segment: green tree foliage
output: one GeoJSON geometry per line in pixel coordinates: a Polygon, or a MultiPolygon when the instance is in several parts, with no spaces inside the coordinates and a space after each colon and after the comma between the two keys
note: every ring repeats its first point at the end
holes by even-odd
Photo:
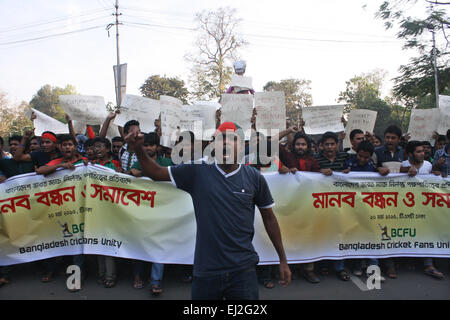
{"type": "Polygon", "coordinates": [[[0,91],[0,136],[5,138],[5,144],[7,138],[15,134],[22,135],[25,130],[29,130],[33,127],[31,120],[25,116],[25,110],[28,106],[26,102],[22,102],[19,106],[12,105],[8,99],[6,93],[0,91]]]}
{"type": "Polygon", "coordinates": [[[286,103],[286,115],[294,122],[298,124],[299,120],[301,117],[301,108],[310,106],[312,105],[311,84],[311,80],[295,79],[288,79],[282,80],[278,82],[274,81],[269,81],[263,88],[264,91],[282,91],[285,93],[286,103]]]}
{"type": "Polygon", "coordinates": [[[59,102],[59,95],[70,95],[77,94],[75,87],[69,84],[64,88],[56,87],[46,84],[38,90],[38,91],[33,97],[29,104],[33,108],[42,112],[64,123],[67,122],[65,118],[65,113],[61,106],[59,102]]]}
{"type": "Polygon", "coordinates": [[[344,109],[346,113],[353,109],[365,109],[377,111],[377,119],[374,130],[375,134],[383,136],[384,131],[389,125],[394,124],[399,126],[405,131],[408,125],[410,110],[402,106],[394,98],[381,98],[381,90],[386,73],[380,69],[375,71],[355,76],[346,82],[346,89],[339,94],[338,102],[344,102],[350,105],[344,109]]]}
{"type": "Polygon", "coordinates": [[[188,93],[189,93],[185,85],[184,81],[177,78],[170,78],[165,76],[161,77],[160,75],[153,75],[148,78],[140,88],[141,94],[146,97],[154,99],[158,99],[162,95],[166,95],[174,97],[179,99],[185,104],[187,104],[188,93]]]}
{"type": "Polygon", "coordinates": [[[401,75],[395,78],[393,92],[407,107],[428,108],[436,106],[436,100],[434,74],[434,60],[432,36],[435,35],[438,80],[439,94],[450,94],[450,78],[449,53],[448,48],[450,44],[446,32],[450,26],[450,19],[446,10],[450,2],[441,1],[417,0],[389,0],[382,3],[375,16],[385,21],[385,28],[390,29],[397,25],[399,29],[396,37],[405,41],[404,50],[417,50],[418,56],[411,59],[409,64],[401,66],[399,70],[401,75]],[[421,17],[411,17],[412,10],[424,5],[428,6],[421,17]]]}
{"type": "Polygon", "coordinates": [[[238,59],[237,50],[248,44],[237,31],[242,20],[237,17],[237,10],[227,7],[225,8],[220,8],[214,11],[202,11],[196,15],[197,29],[198,35],[196,44],[197,52],[188,54],[185,57],[187,61],[193,64],[191,71],[190,83],[193,90],[193,97],[200,99],[210,99],[219,98],[225,91],[227,86],[230,82],[233,71],[232,63],[238,59]]]}

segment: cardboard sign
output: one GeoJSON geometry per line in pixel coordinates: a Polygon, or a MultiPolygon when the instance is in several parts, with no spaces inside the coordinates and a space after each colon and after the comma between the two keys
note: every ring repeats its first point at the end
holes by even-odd
{"type": "Polygon", "coordinates": [[[346,148],[351,148],[350,135],[351,132],[356,129],[360,129],[365,133],[366,131],[373,132],[375,125],[377,114],[378,112],[364,109],[357,109],[355,110],[351,110],[347,124],[345,128],[345,137],[343,147],[346,148]]]}
{"type": "Polygon", "coordinates": [[[267,131],[269,135],[272,130],[282,131],[286,129],[286,113],[285,96],[284,92],[256,92],[255,95],[255,107],[257,112],[256,119],[256,127],[257,131],[267,131]]]}
{"type": "Polygon", "coordinates": [[[167,96],[160,96],[161,114],[161,145],[166,147],[173,148],[175,144],[179,131],[180,123],[180,119],[182,115],[183,103],[178,99],[173,97],[167,96]]]}
{"type": "Polygon", "coordinates": [[[183,106],[183,115],[180,121],[180,131],[191,131],[195,134],[195,139],[200,140],[211,141],[216,129],[215,114],[216,116],[216,106],[211,104],[209,105],[206,104],[200,105],[193,104],[195,105],[187,105],[183,106]]]}
{"type": "Polygon", "coordinates": [[[120,108],[120,113],[115,117],[114,124],[123,127],[125,123],[131,120],[136,120],[140,123],[140,127],[141,131],[146,133],[153,132],[155,129],[154,121],[159,118],[161,107],[160,101],[144,97],[133,95],[126,94],[123,100],[122,105],[120,108]]]}
{"type": "Polygon", "coordinates": [[[108,111],[106,110],[106,106],[103,97],[99,96],[68,95],[60,95],[59,99],[61,106],[66,113],[70,116],[72,120],[78,121],[85,124],[92,125],[98,125],[103,123],[108,115],[108,111]]]}
{"type": "Polygon", "coordinates": [[[344,127],[341,120],[342,114],[343,116],[344,106],[342,105],[332,105],[328,106],[314,106],[302,108],[302,117],[305,123],[304,129],[306,134],[322,134],[328,131],[335,132],[339,132],[344,131],[344,127]]]}
{"type": "Polygon", "coordinates": [[[409,125],[408,132],[411,135],[410,140],[425,141],[433,142],[433,133],[439,125],[441,113],[439,109],[435,108],[431,109],[412,109],[409,125]]]}
{"type": "Polygon", "coordinates": [[[251,119],[253,112],[253,96],[246,94],[223,94],[221,101],[222,108],[221,109],[221,123],[230,121],[235,123],[239,125],[243,130],[245,134],[245,139],[248,140],[250,139],[251,129],[251,119]]]}

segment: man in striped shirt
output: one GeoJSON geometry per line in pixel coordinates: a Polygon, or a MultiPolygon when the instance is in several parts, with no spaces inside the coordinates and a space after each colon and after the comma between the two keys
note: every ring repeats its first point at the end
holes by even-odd
{"type": "MultiPolygon", "coordinates": [[[[134,163],[138,161],[137,157],[134,150],[126,144],[119,150],[119,156],[120,162],[123,172],[128,173],[131,169],[134,163]]],[[[124,124],[124,130],[125,136],[132,132],[136,132],[139,134],[141,133],[140,129],[140,125],[138,121],[134,120],[131,120],[124,124]]]]}
{"type": "MultiPolygon", "coordinates": [[[[323,134],[322,139],[323,150],[316,158],[320,168],[320,172],[327,176],[331,176],[334,171],[343,172],[346,168],[346,163],[349,158],[349,154],[342,152],[337,152],[338,144],[338,137],[335,133],[331,132],[327,132],[323,134]]],[[[348,274],[344,268],[344,260],[335,260],[333,262],[334,268],[338,277],[339,278],[344,281],[348,281],[350,278],[348,274]]],[[[326,268],[322,268],[322,273],[327,273],[326,268]]]]}

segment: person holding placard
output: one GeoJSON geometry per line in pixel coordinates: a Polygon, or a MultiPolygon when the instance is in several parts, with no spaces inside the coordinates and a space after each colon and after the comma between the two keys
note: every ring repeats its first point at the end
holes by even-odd
{"type": "MultiPolygon", "coordinates": [[[[421,142],[417,141],[409,141],[406,147],[406,152],[409,158],[410,159],[402,162],[401,172],[407,172],[409,176],[413,176],[427,174],[431,174],[440,175],[440,171],[434,171],[430,162],[424,160],[424,148],[421,142]]],[[[424,258],[424,270],[425,274],[437,279],[443,279],[444,275],[434,267],[432,258],[424,258]]]]}
{"type": "MultiPolygon", "coordinates": [[[[171,160],[158,155],[157,151],[160,144],[160,139],[156,132],[152,132],[144,135],[143,148],[147,155],[155,161],[161,166],[166,167],[173,165],[171,160]]],[[[164,264],[156,263],[152,263],[150,284],[152,295],[156,296],[162,293],[161,283],[163,278],[164,264]]],[[[138,260],[133,260],[133,264],[134,282],[133,287],[136,289],[141,289],[144,287],[143,276],[145,270],[146,262],[138,260]]],[[[142,177],[142,169],[139,160],[133,164],[130,170],[130,174],[136,177],[142,177]]]]}
{"type": "Polygon", "coordinates": [[[191,194],[193,201],[197,225],[197,232],[194,265],[194,277],[192,285],[192,300],[212,299],[216,300],[229,299],[251,299],[255,300],[259,298],[257,277],[255,267],[259,260],[258,256],[252,245],[255,205],[259,207],[265,227],[280,259],[280,282],[285,286],[290,284],[291,276],[283,246],[279,226],[272,209],[274,203],[267,184],[263,176],[252,167],[239,164],[244,147],[244,133],[240,127],[230,121],[219,125],[215,135],[215,164],[182,164],[166,168],[160,166],[146,154],[143,148],[143,135],[132,131],[126,138],[127,143],[134,148],[145,175],[157,181],[172,181],[174,186],[191,194]]]}
{"type": "Polygon", "coordinates": [[[447,177],[450,173],[450,129],[449,129],[446,134],[448,144],[435,152],[433,165],[435,166],[436,170],[438,170],[442,172],[443,177],[447,177]]]}
{"type": "MultiPolygon", "coordinates": [[[[294,174],[298,171],[319,172],[320,168],[317,160],[313,157],[311,148],[312,142],[308,136],[302,132],[297,132],[294,136],[290,152],[280,146],[280,159],[282,168],[278,171],[281,173],[286,172],[283,167],[284,167],[290,172],[294,174]]],[[[302,269],[301,272],[305,279],[311,283],[318,283],[321,281],[314,271],[314,263],[307,263],[302,265],[302,269]]]]}
{"type": "MultiPolygon", "coordinates": [[[[328,176],[332,175],[334,171],[339,172],[343,172],[346,168],[346,162],[349,158],[349,155],[346,153],[337,151],[338,145],[338,137],[335,133],[331,132],[325,132],[322,137],[323,152],[316,157],[318,163],[320,168],[320,172],[325,175],[328,176]]],[[[349,281],[350,277],[345,269],[344,260],[334,260],[333,263],[334,269],[339,279],[345,281],[349,281]]],[[[326,268],[322,268],[322,273],[325,274],[327,273],[326,268]]]]}
{"type": "MultiPolygon", "coordinates": [[[[120,161],[123,172],[128,173],[133,165],[134,163],[138,161],[137,157],[133,148],[128,146],[126,143],[119,152],[120,161]]],[[[141,133],[140,129],[140,125],[138,121],[134,120],[130,120],[123,126],[124,134],[126,135],[130,133],[136,133],[140,134],[141,133]]]]}

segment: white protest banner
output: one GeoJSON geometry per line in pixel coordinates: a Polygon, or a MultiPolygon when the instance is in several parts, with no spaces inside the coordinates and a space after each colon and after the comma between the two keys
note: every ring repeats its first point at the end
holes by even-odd
{"type": "Polygon", "coordinates": [[[438,126],[440,121],[440,110],[436,108],[430,109],[412,109],[409,125],[408,132],[411,135],[410,140],[427,141],[432,142],[433,138],[432,137],[434,132],[438,126]]]}
{"type": "Polygon", "coordinates": [[[239,88],[242,90],[253,89],[252,84],[252,78],[238,75],[233,75],[232,78],[230,86],[232,87],[239,88]]]}
{"type": "Polygon", "coordinates": [[[326,106],[314,106],[302,108],[302,118],[305,123],[304,129],[306,134],[322,134],[328,131],[335,132],[339,132],[344,131],[344,127],[342,123],[341,118],[343,114],[344,109],[344,105],[330,105],[326,106]]]}
{"type": "Polygon", "coordinates": [[[94,125],[103,124],[108,114],[103,97],[99,96],[70,95],[69,95],[60,95],[59,100],[63,109],[72,119],[88,125],[94,125]]]}
{"type": "Polygon", "coordinates": [[[255,107],[257,112],[256,119],[256,131],[267,130],[269,136],[272,130],[282,131],[286,129],[286,113],[285,96],[284,92],[280,91],[281,92],[255,92],[255,107]]]}
{"type": "Polygon", "coordinates": [[[377,114],[378,112],[364,109],[358,109],[356,110],[351,110],[347,124],[345,128],[345,137],[343,147],[346,148],[351,147],[350,138],[350,134],[352,130],[356,129],[360,129],[365,133],[366,131],[373,132],[375,125],[377,114]]]}
{"type": "Polygon", "coordinates": [[[60,134],[69,133],[68,125],[61,122],[33,108],[29,108],[25,113],[26,117],[29,118],[31,117],[31,112],[35,112],[36,118],[33,122],[34,126],[34,134],[37,136],[41,136],[44,131],[50,131],[56,134],[60,134]]]}
{"type": "Polygon", "coordinates": [[[160,105],[160,101],[144,97],[133,95],[126,94],[123,99],[122,104],[120,108],[120,113],[115,117],[114,124],[123,127],[125,123],[131,120],[136,120],[140,123],[140,127],[141,131],[146,133],[155,131],[154,121],[159,118],[161,108],[160,105]]]}
{"type": "Polygon", "coordinates": [[[161,145],[167,147],[172,148],[174,147],[177,135],[177,132],[179,132],[180,120],[183,114],[183,106],[182,101],[176,98],[168,96],[160,96],[161,114],[161,145]]]}
{"type": "Polygon", "coordinates": [[[253,112],[253,96],[248,94],[223,94],[221,101],[222,108],[221,109],[221,123],[226,122],[233,122],[239,125],[243,130],[245,134],[245,139],[248,140],[250,139],[251,127],[251,120],[253,112]]]}
{"type": "Polygon", "coordinates": [[[448,129],[450,129],[450,96],[440,95],[439,96],[439,108],[441,112],[440,120],[439,125],[437,131],[440,135],[441,134],[445,135],[448,129]]]}
{"type": "Polygon", "coordinates": [[[83,136],[86,132],[87,126],[85,123],[73,120],[72,119],[72,123],[74,130],[76,134],[83,134],[83,136]]]}
{"type": "Polygon", "coordinates": [[[201,140],[210,141],[215,132],[216,128],[215,116],[216,114],[216,106],[212,104],[207,104],[199,105],[196,104],[192,105],[187,105],[183,106],[183,116],[180,120],[180,130],[192,131],[194,134],[196,139],[201,140]]]}

